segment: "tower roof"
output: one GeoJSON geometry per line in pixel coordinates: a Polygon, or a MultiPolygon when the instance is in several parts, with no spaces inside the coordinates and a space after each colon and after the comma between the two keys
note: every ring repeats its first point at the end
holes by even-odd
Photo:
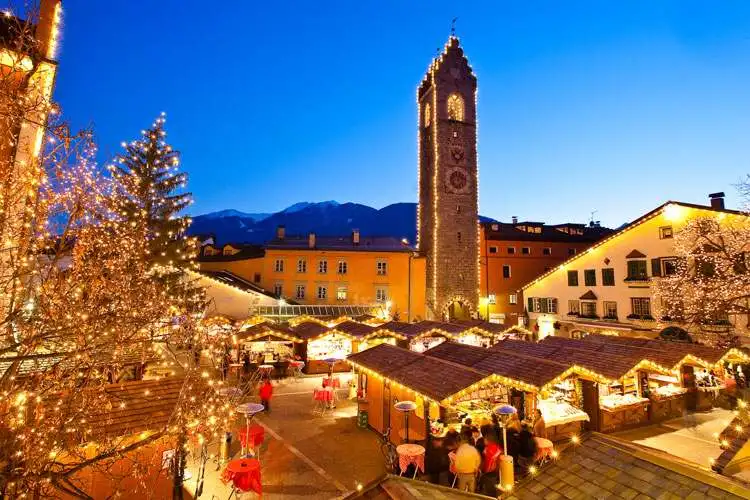
{"type": "Polygon", "coordinates": [[[443,48],[440,54],[433,58],[420,85],[420,90],[430,83],[431,75],[440,71],[446,61],[452,61],[464,64],[470,76],[476,78],[460,43],[459,38],[454,35],[450,35],[443,48]]]}

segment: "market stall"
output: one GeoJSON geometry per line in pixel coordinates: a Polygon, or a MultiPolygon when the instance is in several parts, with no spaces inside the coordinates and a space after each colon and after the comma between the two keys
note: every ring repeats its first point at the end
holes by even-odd
{"type": "Polygon", "coordinates": [[[422,321],[411,325],[411,327],[408,331],[409,341],[409,349],[420,353],[436,346],[447,340],[453,339],[465,329],[464,327],[456,324],[431,321],[422,321]]]}
{"type": "Polygon", "coordinates": [[[297,336],[305,341],[302,356],[305,363],[305,372],[309,374],[319,374],[332,372],[342,372],[349,371],[350,367],[346,362],[346,357],[354,352],[354,344],[357,339],[349,335],[337,331],[317,322],[304,322],[291,329],[297,336]]]}
{"type": "Polygon", "coordinates": [[[252,368],[261,365],[269,365],[274,367],[274,375],[281,377],[287,374],[289,362],[297,357],[301,357],[303,341],[291,329],[278,325],[272,325],[265,323],[261,323],[238,332],[233,338],[238,343],[239,355],[238,362],[242,362],[247,354],[252,368]]]}

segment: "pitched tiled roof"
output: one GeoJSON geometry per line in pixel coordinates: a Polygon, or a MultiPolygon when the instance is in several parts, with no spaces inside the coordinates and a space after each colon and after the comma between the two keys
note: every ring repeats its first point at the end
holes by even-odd
{"type": "Polygon", "coordinates": [[[437,401],[441,401],[452,396],[486,378],[487,374],[458,364],[427,356],[405,349],[385,344],[382,344],[358,353],[350,355],[347,359],[355,364],[371,370],[408,388],[437,401]]]}
{"type": "Polygon", "coordinates": [[[706,471],[655,455],[651,450],[607,436],[594,434],[582,440],[575,450],[563,451],[558,459],[541,468],[538,474],[516,483],[512,493],[502,498],[506,500],[568,498],[718,498],[732,500],[747,497],[747,487],[706,471]]]}
{"type": "Polygon", "coordinates": [[[205,276],[226,285],[231,286],[245,292],[258,293],[272,298],[276,298],[275,295],[256,284],[231,272],[225,270],[221,271],[213,271],[199,270],[198,274],[205,276]]]}
{"type": "Polygon", "coordinates": [[[570,224],[548,225],[538,222],[520,222],[516,223],[487,222],[483,223],[486,239],[492,241],[526,241],[549,242],[590,243],[594,242],[613,232],[611,229],[603,227],[592,227],[581,224],[570,224]],[[523,226],[541,227],[541,233],[529,232],[518,228],[523,226]],[[564,232],[559,229],[569,227],[581,230],[584,234],[572,234],[564,232]]]}
{"type": "Polygon", "coordinates": [[[425,355],[467,366],[488,374],[494,374],[537,387],[541,387],[556,378],[568,369],[570,365],[522,355],[512,352],[499,352],[488,349],[451,342],[445,342],[424,352],[425,355]]]}
{"type": "Polygon", "coordinates": [[[316,236],[315,241],[315,246],[310,249],[308,236],[285,236],[284,239],[276,239],[269,241],[266,245],[266,249],[324,250],[339,251],[368,251],[391,252],[413,252],[414,248],[394,237],[360,236],[360,240],[359,244],[354,244],[350,235],[348,236],[316,236]]]}
{"type": "Polygon", "coordinates": [[[357,353],[349,355],[347,359],[363,367],[374,371],[387,378],[392,372],[416,361],[423,356],[413,351],[392,346],[388,344],[380,344],[373,347],[357,353]]]}
{"type": "Polygon", "coordinates": [[[238,252],[231,255],[225,255],[222,253],[215,255],[200,255],[197,260],[200,262],[225,262],[261,258],[265,256],[265,250],[263,246],[259,245],[253,245],[243,244],[241,245],[229,244],[233,247],[238,248],[238,252]]]}
{"type": "Polygon", "coordinates": [[[679,357],[680,359],[689,354],[710,363],[716,363],[728,352],[730,348],[716,348],[688,343],[648,339],[598,335],[590,335],[584,338],[584,342],[603,344],[612,344],[633,346],[661,352],[663,356],[679,357]]]}
{"type": "Polygon", "coordinates": [[[326,334],[331,330],[328,327],[316,322],[310,321],[301,323],[291,329],[296,333],[296,335],[303,339],[309,339],[317,337],[326,334]]]}
{"type": "Polygon", "coordinates": [[[331,329],[359,338],[363,337],[373,332],[379,328],[364,324],[352,321],[343,321],[331,329]]]}

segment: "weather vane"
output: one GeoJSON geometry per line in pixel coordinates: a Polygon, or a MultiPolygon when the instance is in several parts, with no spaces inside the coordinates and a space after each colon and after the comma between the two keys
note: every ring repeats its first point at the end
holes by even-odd
{"type": "Polygon", "coordinates": [[[455,27],[458,17],[456,17],[452,19],[451,24],[451,37],[455,37],[455,27]]]}

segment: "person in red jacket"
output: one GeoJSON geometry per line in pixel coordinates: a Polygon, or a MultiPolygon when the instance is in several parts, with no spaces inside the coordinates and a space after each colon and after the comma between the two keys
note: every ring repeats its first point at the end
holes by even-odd
{"type": "Polygon", "coordinates": [[[270,413],[270,402],[273,392],[273,388],[270,379],[266,378],[262,384],[259,391],[261,402],[264,406],[266,412],[270,413]]]}

